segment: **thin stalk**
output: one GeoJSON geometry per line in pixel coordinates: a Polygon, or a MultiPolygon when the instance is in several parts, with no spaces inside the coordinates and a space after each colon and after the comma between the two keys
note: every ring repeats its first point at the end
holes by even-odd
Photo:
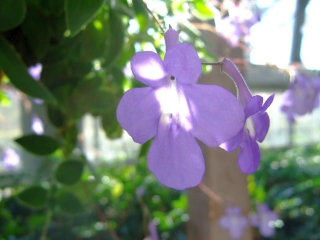
{"type": "Polygon", "coordinates": [[[160,22],[156,16],[154,14],[148,7],[144,1],[142,0],[140,0],[146,9],[152,16],[155,21],[163,33],[165,32],[165,30],[162,26],[160,22]]]}
{"type": "Polygon", "coordinates": [[[201,190],[211,199],[218,203],[221,203],[222,201],[222,199],[213,191],[205,184],[205,183],[201,182],[200,183],[198,186],[200,189],[201,190]]]}
{"type": "Polygon", "coordinates": [[[48,230],[52,217],[52,212],[51,208],[49,208],[46,215],[46,218],[44,226],[42,232],[40,239],[41,240],[46,240],[48,230]]]}

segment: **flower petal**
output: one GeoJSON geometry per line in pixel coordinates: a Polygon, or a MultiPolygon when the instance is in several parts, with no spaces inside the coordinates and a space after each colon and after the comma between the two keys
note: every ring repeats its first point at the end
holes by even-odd
{"type": "Polygon", "coordinates": [[[149,150],[148,157],[148,166],[150,170],[163,185],[179,190],[180,190],[198,185],[202,179],[205,169],[204,161],[201,150],[194,137],[174,122],[172,122],[167,125],[159,123],[157,134],[149,150]]]}
{"type": "Polygon", "coordinates": [[[168,49],[172,47],[173,46],[177,45],[179,42],[179,32],[173,29],[168,29],[164,34],[165,41],[166,47],[167,52],[168,50],[168,49]]]}
{"type": "Polygon", "coordinates": [[[264,113],[262,113],[251,116],[253,123],[255,131],[255,140],[260,141],[258,142],[263,142],[264,138],[265,140],[266,135],[268,132],[270,124],[270,120],[268,115],[265,111],[264,113]]]}
{"type": "Polygon", "coordinates": [[[213,85],[202,85],[184,86],[182,89],[185,94],[191,114],[192,128],[191,130],[193,135],[210,147],[216,147],[227,141],[236,134],[237,134],[244,125],[244,114],[242,106],[236,98],[228,91],[221,87],[213,85]]]}
{"type": "Polygon", "coordinates": [[[263,105],[261,111],[264,112],[265,112],[272,103],[274,99],[275,95],[276,94],[271,94],[273,95],[270,95],[263,105]]]}
{"type": "Polygon", "coordinates": [[[253,96],[248,102],[244,110],[245,114],[245,117],[247,117],[251,116],[255,114],[261,110],[262,102],[263,104],[263,98],[259,95],[255,95],[257,96],[253,96]]]}
{"type": "Polygon", "coordinates": [[[160,107],[152,88],[147,87],[145,88],[135,88],[128,91],[124,94],[119,103],[116,112],[117,118],[120,124],[131,136],[135,142],[142,144],[153,137],[154,137],[157,129],[157,125],[160,118],[160,107]]]}
{"type": "Polygon", "coordinates": [[[233,151],[237,149],[244,139],[245,135],[244,134],[244,129],[242,128],[237,134],[226,142],[221,144],[220,147],[228,152],[229,152],[233,151]]]}
{"type": "Polygon", "coordinates": [[[195,49],[191,44],[186,43],[182,43],[171,47],[166,53],[164,60],[165,67],[168,73],[176,78],[179,83],[184,83],[191,84],[196,82],[201,75],[202,67],[201,62],[195,49]]]}
{"type": "Polygon", "coordinates": [[[260,150],[258,145],[255,140],[254,141],[251,137],[247,136],[247,138],[241,145],[241,150],[238,157],[238,165],[241,171],[246,174],[250,174],[254,172],[258,169],[260,161],[260,150]]]}
{"type": "Polygon", "coordinates": [[[139,52],[135,54],[132,58],[131,63],[131,67],[133,74],[137,80],[151,87],[157,87],[161,85],[162,81],[166,78],[167,74],[165,70],[163,62],[159,55],[154,52],[149,51],[145,51],[143,52],[139,52]]]}
{"type": "Polygon", "coordinates": [[[252,95],[242,75],[236,66],[230,59],[226,58],[225,58],[222,63],[223,63],[221,66],[221,71],[222,71],[231,77],[231,78],[235,83],[237,87],[238,91],[238,98],[240,102],[243,106],[244,107],[246,106],[248,101],[251,99],[252,95]]]}

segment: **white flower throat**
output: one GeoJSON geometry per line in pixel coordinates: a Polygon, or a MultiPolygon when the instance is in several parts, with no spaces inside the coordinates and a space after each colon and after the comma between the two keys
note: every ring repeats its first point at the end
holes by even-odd
{"type": "Polygon", "coordinates": [[[166,126],[173,124],[183,127],[186,131],[191,129],[191,125],[189,121],[190,113],[187,101],[185,95],[178,85],[175,76],[168,76],[166,84],[168,84],[164,87],[163,87],[156,91],[156,96],[158,100],[160,105],[160,109],[161,113],[160,122],[166,126]]]}

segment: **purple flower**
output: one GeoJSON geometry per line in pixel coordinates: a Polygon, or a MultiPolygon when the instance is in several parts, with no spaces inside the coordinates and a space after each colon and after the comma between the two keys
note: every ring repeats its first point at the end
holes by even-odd
{"type": "Polygon", "coordinates": [[[4,167],[8,170],[12,170],[18,166],[20,162],[20,156],[15,152],[16,151],[10,148],[6,148],[8,149],[5,149],[2,155],[1,160],[4,167]]]}
{"type": "Polygon", "coordinates": [[[259,228],[260,234],[264,237],[270,237],[274,235],[275,231],[275,227],[274,222],[279,219],[279,218],[278,214],[272,211],[271,212],[269,208],[266,204],[262,204],[257,206],[257,213],[252,214],[250,220],[251,218],[251,224],[254,226],[259,228]]]}
{"type": "Polygon", "coordinates": [[[135,142],[142,144],[148,140],[154,138],[147,157],[148,161],[148,167],[162,184],[179,190],[198,185],[202,178],[205,168],[202,152],[195,138],[212,147],[217,147],[235,134],[243,126],[244,116],[241,106],[235,97],[226,90],[218,86],[210,85],[195,85],[201,73],[202,66],[199,58],[193,46],[187,43],[175,44],[178,32],[173,30],[165,32],[167,47],[167,51],[163,61],[156,53],[148,51],[136,53],[133,57],[131,63],[132,72],[136,79],[149,86],[141,88],[135,88],[126,92],[120,101],[117,110],[117,118],[122,127],[130,134],[135,142]]]}
{"type": "Polygon", "coordinates": [[[144,239],[145,240],[157,240],[159,239],[158,236],[156,225],[151,221],[148,225],[148,229],[150,234],[151,235],[144,239]]]}
{"type": "Polygon", "coordinates": [[[42,120],[38,117],[37,116],[33,116],[32,119],[32,125],[31,127],[34,132],[39,135],[43,134],[44,132],[44,128],[42,120]]]}
{"type": "Polygon", "coordinates": [[[281,111],[286,114],[288,120],[291,122],[295,121],[295,116],[301,116],[312,112],[315,107],[318,107],[319,103],[320,79],[318,78],[309,78],[303,74],[297,74],[294,80],[290,84],[289,89],[285,91],[282,95],[282,102],[281,111]]]}
{"type": "Polygon", "coordinates": [[[243,232],[248,226],[248,222],[247,218],[243,215],[242,216],[241,209],[238,207],[227,207],[225,215],[219,219],[219,225],[223,228],[227,229],[229,232],[232,239],[239,239],[243,236],[243,232]]]}
{"type": "Polygon", "coordinates": [[[241,150],[238,156],[238,163],[239,167],[243,173],[250,174],[256,171],[260,162],[260,150],[256,141],[261,142],[264,140],[269,128],[270,122],[268,114],[265,112],[272,102],[274,98],[274,94],[269,97],[263,105],[263,99],[260,95],[252,96],[252,95],[242,76],[239,71],[230,59],[225,59],[222,64],[222,71],[229,75],[235,82],[238,89],[238,98],[244,109],[245,117],[245,123],[241,130],[234,136],[226,142],[219,146],[228,151],[232,151],[240,146],[241,150]]]}
{"type": "Polygon", "coordinates": [[[39,63],[37,64],[36,65],[29,68],[28,71],[31,76],[36,80],[38,81],[40,78],[40,77],[42,70],[42,65],[39,63]]]}
{"type": "Polygon", "coordinates": [[[225,38],[229,45],[233,47],[237,47],[240,41],[243,37],[245,38],[250,35],[250,28],[260,20],[259,14],[250,10],[246,8],[242,4],[236,5],[231,3],[230,2],[231,6],[228,11],[229,15],[223,18],[217,22],[216,30],[221,36],[225,38]]]}

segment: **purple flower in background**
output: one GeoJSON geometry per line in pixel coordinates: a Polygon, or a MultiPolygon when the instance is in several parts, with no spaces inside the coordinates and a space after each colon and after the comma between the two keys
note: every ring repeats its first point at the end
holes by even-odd
{"type": "Polygon", "coordinates": [[[16,151],[10,148],[6,148],[8,149],[5,149],[1,157],[1,161],[6,170],[12,170],[18,166],[20,162],[20,156],[15,152],[16,151]]]}
{"type": "Polygon", "coordinates": [[[265,204],[259,204],[257,207],[257,213],[252,214],[250,218],[251,220],[251,224],[254,226],[259,228],[260,234],[264,237],[270,237],[274,235],[275,231],[275,226],[274,222],[279,219],[279,218],[278,214],[270,210],[268,206],[265,204]]]}
{"type": "Polygon", "coordinates": [[[193,46],[187,43],[177,44],[178,32],[170,28],[165,34],[165,38],[167,46],[167,51],[163,61],[156,53],[148,51],[135,53],[131,61],[132,72],[136,79],[148,86],[143,88],[135,88],[126,92],[120,101],[117,110],[117,118],[120,124],[132,137],[135,142],[142,144],[154,137],[154,139],[147,156],[149,168],[161,183],[169,187],[181,190],[198,185],[202,179],[205,168],[202,152],[195,138],[212,147],[217,147],[238,132],[243,125],[244,119],[244,114],[241,106],[235,97],[226,90],[218,86],[210,85],[195,85],[201,73],[202,66],[196,51],[193,46]]]}
{"type": "Polygon", "coordinates": [[[223,18],[219,21],[217,21],[216,25],[216,29],[219,34],[225,38],[229,45],[233,47],[237,47],[240,41],[243,37],[245,38],[250,35],[250,28],[260,20],[260,17],[258,13],[245,8],[243,4],[236,5],[230,2],[231,6],[228,10],[229,15],[223,18]]]}
{"type": "Polygon", "coordinates": [[[42,70],[42,65],[39,63],[37,64],[36,65],[29,68],[28,71],[31,76],[36,80],[38,81],[40,78],[40,77],[42,70]]]}
{"type": "Polygon", "coordinates": [[[245,117],[245,123],[241,130],[234,136],[226,142],[219,146],[227,151],[233,151],[240,146],[241,150],[238,156],[238,163],[239,167],[243,173],[250,174],[256,171],[260,162],[260,150],[257,141],[261,142],[264,140],[269,128],[270,122],[268,114],[265,112],[272,102],[274,98],[274,94],[269,97],[263,105],[263,99],[260,95],[252,96],[252,95],[241,74],[234,64],[230,59],[225,59],[222,63],[222,71],[229,75],[235,81],[238,91],[238,98],[244,109],[245,117]]]}
{"type": "Polygon", "coordinates": [[[285,91],[282,95],[282,102],[281,111],[286,114],[288,121],[292,122],[295,120],[295,116],[301,116],[312,112],[314,108],[318,107],[319,105],[320,78],[310,78],[303,74],[297,74],[294,80],[290,84],[289,89],[285,91]]]}
{"type": "Polygon", "coordinates": [[[144,239],[145,240],[157,240],[159,239],[158,236],[156,225],[151,221],[148,225],[148,229],[150,234],[151,235],[144,239]]]}
{"type": "Polygon", "coordinates": [[[249,226],[247,218],[243,215],[242,216],[241,209],[238,207],[227,207],[225,215],[219,219],[219,225],[223,228],[227,229],[232,239],[239,239],[242,237],[244,230],[249,226]]]}
{"type": "Polygon", "coordinates": [[[33,131],[34,132],[39,135],[43,134],[44,132],[44,128],[42,120],[38,117],[37,116],[33,116],[32,119],[32,125],[31,127],[33,131]]]}

